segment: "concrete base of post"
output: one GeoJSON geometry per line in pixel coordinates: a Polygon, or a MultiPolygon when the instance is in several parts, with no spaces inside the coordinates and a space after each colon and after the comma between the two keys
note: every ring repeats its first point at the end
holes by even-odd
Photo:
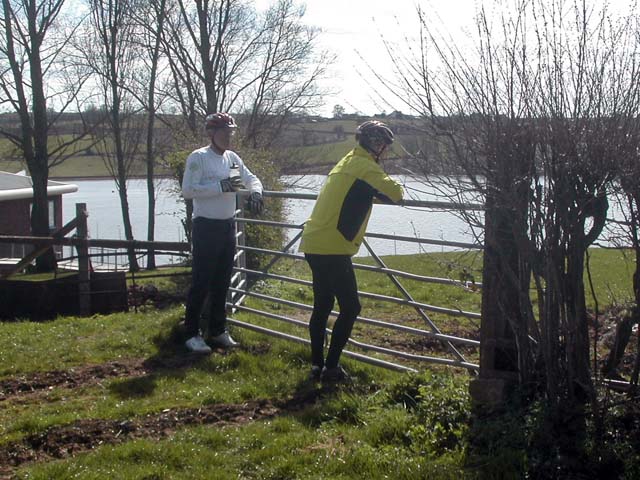
{"type": "Polygon", "coordinates": [[[512,380],[500,378],[476,378],[471,381],[469,385],[469,391],[472,401],[475,406],[492,408],[500,406],[504,404],[507,398],[510,388],[513,384],[512,380]]]}

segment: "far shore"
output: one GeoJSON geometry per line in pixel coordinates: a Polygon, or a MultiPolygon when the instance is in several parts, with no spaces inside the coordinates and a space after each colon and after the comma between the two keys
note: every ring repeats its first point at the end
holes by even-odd
{"type": "MultiPolygon", "coordinates": [[[[316,164],[305,166],[300,164],[294,168],[289,168],[283,169],[279,174],[284,175],[327,175],[335,165],[337,161],[332,163],[316,164]]],[[[407,169],[410,163],[405,160],[393,159],[383,160],[382,166],[388,174],[399,175],[410,173],[407,169]]],[[[49,179],[54,181],[95,180],[110,180],[114,178],[109,175],[93,175],[89,176],[86,175],[82,176],[50,176],[49,179]]],[[[169,179],[176,178],[171,175],[164,174],[154,175],[154,179],[169,179]]],[[[142,180],[146,179],[146,175],[134,175],[127,178],[129,179],[142,180]]]]}
{"type": "MultiPolygon", "coordinates": [[[[79,180],[83,181],[88,180],[112,180],[114,176],[106,175],[96,175],[94,176],[50,176],[48,180],[57,181],[68,181],[79,180]]],[[[135,175],[126,177],[131,180],[143,180],[147,178],[146,176],[142,175],[135,175]]],[[[154,179],[169,179],[174,178],[172,175],[154,175],[154,179]]]]}

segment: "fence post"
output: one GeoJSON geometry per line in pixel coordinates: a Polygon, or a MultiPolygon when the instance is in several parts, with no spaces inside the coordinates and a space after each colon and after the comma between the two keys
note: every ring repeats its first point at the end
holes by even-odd
{"type": "Polygon", "coordinates": [[[82,316],[88,316],[91,312],[91,297],[90,274],[90,260],[88,254],[88,247],[86,241],[88,236],[86,203],[76,203],[77,233],[77,237],[80,241],[77,246],[79,271],[78,278],[78,290],[79,314],[82,316]]]}
{"type": "MultiPolygon", "coordinates": [[[[469,388],[472,400],[478,405],[494,407],[505,402],[509,392],[527,372],[520,368],[525,365],[519,355],[514,325],[527,326],[519,307],[519,286],[508,274],[509,269],[514,272],[518,271],[519,260],[515,243],[513,204],[506,207],[506,203],[493,195],[488,195],[486,200],[485,219],[485,246],[483,255],[482,300],[480,338],[480,375],[470,383],[469,388]]],[[[528,340],[525,328],[525,337],[521,344],[521,351],[525,353],[528,340]]]]}

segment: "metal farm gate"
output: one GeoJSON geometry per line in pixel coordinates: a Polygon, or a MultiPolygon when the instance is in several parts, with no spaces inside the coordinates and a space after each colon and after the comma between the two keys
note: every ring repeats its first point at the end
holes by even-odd
{"type": "MultiPolygon", "coordinates": [[[[400,306],[410,307],[421,321],[421,326],[411,326],[399,322],[359,316],[355,325],[364,325],[384,329],[420,339],[429,339],[442,345],[443,355],[435,356],[382,345],[375,345],[364,339],[359,339],[355,328],[343,355],[374,365],[402,371],[415,371],[414,366],[419,363],[430,363],[463,368],[473,372],[479,372],[479,365],[468,361],[461,351],[461,345],[478,357],[480,344],[479,340],[444,334],[432,317],[433,313],[451,318],[462,317],[468,319],[476,325],[478,334],[480,330],[480,313],[461,310],[454,306],[433,305],[416,301],[406,286],[406,281],[438,284],[457,289],[465,289],[469,295],[477,295],[480,284],[446,278],[429,277],[388,268],[384,261],[374,250],[367,239],[379,239],[453,247],[465,250],[481,250],[483,245],[371,232],[367,232],[363,244],[375,265],[367,265],[354,262],[354,269],[382,275],[395,286],[399,296],[389,296],[359,290],[360,299],[400,306]],[[365,353],[349,350],[349,344],[365,353]]],[[[285,332],[278,328],[265,326],[231,317],[228,322],[235,326],[296,342],[308,344],[307,321],[314,306],[294,299],[283,298],[282,293],[261,293],[250,286],[249,280],[255,287],[257,280],[273,280],[301,286],[310,292],[312,284],[310,280],[273,272],[276,265],[284,258],[307,264],[302,254],[291,252],[300,239],[304,225],[244,218],[241,207],[237,212],[237,241],[236,265],[229,296],[229,306],[232,312],[246,312],[263,318],[277,321],[275,325],[286,324],[300,327],[298,335],[285,332]],[[247,224],[261,225],[266,227],[292,229],[297,233],[281,250],[271,250],[245,245],[245,228],[247,224]],[[266,266],[259,271],[247,268],[245,254],[249,252],[270,257],[266,266]],[[256,299],[262,306],[249,306],[247,299],[256,299]],[[286,315],[279,312],[284,307],[295,314],[286,315]]],[[[462,208],[468,210],[483,210],[481,205],[464,205],[442,202],[407,200],[402,205],[420,209],[457,211],[462,208]]],[[[314,201],[316,194],[272,192],[264,192],[265,197],[314,201]]],[[[333,310],[330,317],[336,317],[338,312],[333,310]]]]}

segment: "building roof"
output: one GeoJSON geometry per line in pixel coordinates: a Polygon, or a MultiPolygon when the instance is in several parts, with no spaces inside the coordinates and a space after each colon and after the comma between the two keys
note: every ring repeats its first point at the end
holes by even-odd
{"type": "MultiPolygon", "coordinates": [[[[25,175],[15,174],[0,171],[0,201],[12,200],[29,198],[33,198],[33,191],[31,177],[25,175]]],[[[49,180],[48,185],[47,192],[49,196],[55,196],[74,192],[78,190],[78,186],[73,184],[66,184],[49,180]]]]}

